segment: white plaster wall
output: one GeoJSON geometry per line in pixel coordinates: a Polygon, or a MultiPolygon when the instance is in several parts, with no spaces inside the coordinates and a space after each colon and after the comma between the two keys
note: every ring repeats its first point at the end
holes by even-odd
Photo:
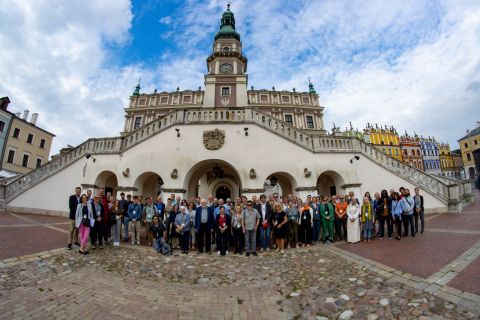
{"type": "MultiPolygon", "coordinates": [[[[144,172],[154,172],[164,180],[164,189],[187,189],[195,165],[206,159],[219,159],[225,161],[235,168],[240,178],[242,188],[255,189],[263,188],[264,181],[272,173],[283,172],[293,177],[293,188],[315,186],[320,173],[327,171],[337,172],[345,184],[361,184],[360,188],[353,189],[362,195],[367,191],[373,193],[382,189],[397,189],[401,186],[410,188],[413,193],[413,185],[362,156],[359,161],[349,162],[355,154],[341,153],[315,154],[283,138],[255,125],[248,125],[249,135],[245,137],[244,130],[245,124],[213,124],[209,125],[179,125],[181,137],[177,138],[173,127],[127,150],[121,155],[94,155],[96,162],[88,161],[85,179],[82,175],[82,169],[87,160],[82,159],[22,194],[10,202],[9,206],[63,211],[67,210],[67,201],[75,186],[82,184],[94,184],[97,177],[102,171],[107,170],[116,173],[119,187],[134,187],[136,179],[144,172]],[[226,138],[222,148],[214,151],[206,149],[203,144],[203,131],[216,129],[225,130],[226,138]],[[172,179],[170,174],[175,167],[178,171],[178,179],[172,179]],[[250,179],[249,174],[251,168],[255,169],[257,175],[256,179],[250,179]],[[309,178],[304,176],[304,167],[313,173],[309,178]],[[131,169],[129,177],[124,177],[122,173],[127,168],[131,169]]],[[[441,208],[445,210],[446,206],[424,191],[426,208],[441,208]]],[[[348,192],[337,187],[338,192],[348,192]]],[[[315,192],[302,192],[301,195],[315,192]]],[[[212,160],[212,167],[217,162],[212,160]]]]}

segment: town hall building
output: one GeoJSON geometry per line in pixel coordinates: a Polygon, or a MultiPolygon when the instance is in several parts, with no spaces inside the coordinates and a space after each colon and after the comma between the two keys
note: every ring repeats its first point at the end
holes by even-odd
{"type": "Polygon", "coordinates": [[[173,193],[184,198],[195,196],[206,197],[211,194],[219,198],[234,198],[244,195],[250,198],[274,189],[285,195],[294,194],[304,199],[309,195],[325,195],[346,194],[351,190],[360,198],[367,191],[371,192],[403,186],[412,189],[417,186],[422,190],[427,211],[456,211],[470,200],[471,190],[469,184],[455,183],[425,173],[412,166],[401,162],[401,154],[388,155],[354,136],[343,136],[335,131],[328,135],[323,122],[324,108],[312,83],[306,84],[306,91],[285,91],[260,89],[249,87],[247,70],[248,60],[243,52],[241,38],[236,28],[234,13],[228,7],[222,16],[219,31],[215,34],[211,53],[207,56],[203,88],[170,92],[143,93],[139,83],[125,108],[125,122],[121,133],[115,137],[90,139],[29,173],[4,184],[3,206],[12,211],[63,213],[67,211],[67,199],[77,185],[95,192],[102,188],[118,197],[121,192],[147,197],[168,196],[173,193]]]}

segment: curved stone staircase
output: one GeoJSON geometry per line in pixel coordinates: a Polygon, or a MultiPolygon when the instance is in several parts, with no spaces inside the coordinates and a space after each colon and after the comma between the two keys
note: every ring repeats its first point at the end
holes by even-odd
{"type": "Polygon", "coordinates": [[[224,109],[202,108],[193,108],[174,111],[156,119],[123,137],[100,138],[87,140],[66,154],[58,157],[46,163],[42,166],[28,173],[10,180],[3,181],[1,186],[0,201],[0,207],[4,209],[7,203],[25,191],[89,154],[118,154],[151,137],[176,125],[184,125],[196,123],[214,124],[234,123],[253,124],[266,129],[314,153],[358,153],[375,162],[387,170],[391,171],[436,197],[440,200],[452,211],[460,210],[464,204],[470,200],[472,192],[470,183],[433,176],[396,160],[381,152],[357,138],[317,135],[308,134],[301,129],[292,126],[266,113],[253,108],[224,109]]]}

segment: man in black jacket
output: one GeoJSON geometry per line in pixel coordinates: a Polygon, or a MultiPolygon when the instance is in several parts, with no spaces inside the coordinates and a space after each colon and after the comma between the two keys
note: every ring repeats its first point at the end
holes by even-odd
{"type": "Polygon", "coordinates": [[[261,251],[269,250],[270,242],[271,221],[271,217],[273,213],[273,210],[269,202],[266,201],[266,197],[263,193],[260,197],[260,202],[255,206],[260,215],[259,233],[261,251]]]}
{"type": "Polygon", "coordinates": [[[76,186],[75,190],[75,194],[70,196],[69,199],[69,220],[70,224],[68,238],[67,247],[68,251],[72,249],[72,243],[75,242],[75,245],[80,246],[78,240],[78,228],[75,227],[75,222],[76,210],[78,205],[81,201],[81,188],[76,186]]]}

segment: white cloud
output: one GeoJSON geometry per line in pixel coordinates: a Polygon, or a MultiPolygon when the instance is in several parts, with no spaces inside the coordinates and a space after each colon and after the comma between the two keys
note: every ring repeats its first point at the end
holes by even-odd
{"type": "Polygon", "coordinates": [[[108,57],[103,47],[105,43],[121,44],[128,40],[128,32],[132,18],[129,1],[90,1],[87,6],[85,1],[2,1],[0,27],[0,68],[4,75],[0,84],[0,94],[9,96],[12,103],[10,107],[11,111],[21,111],[26,108],[40,114],[37,125],[56,134],[52,150],[56,151],[67,144],[77,144],[92,136],[109,136],[119,134],[123,120],[122,108],[127,98],[124,93],[127,87],[132,88],[140,73],[139,68],[134,67],[117,70],[107,70],[102,67],[108,57]]]}

